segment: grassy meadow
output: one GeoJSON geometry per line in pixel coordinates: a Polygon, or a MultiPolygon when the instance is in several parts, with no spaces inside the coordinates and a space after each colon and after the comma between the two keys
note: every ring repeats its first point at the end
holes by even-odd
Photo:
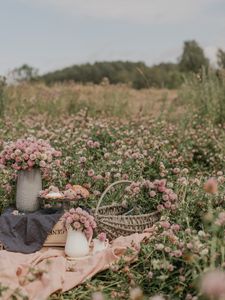
{"type": "MultiPolygon", "coordinates": [[[[225,178],[224,162],[225,156],[225,80],[213,74],[203,74],[189,77],[179,90],[153,89],[135,90],[126,85],[111,85],[106,82],[99,85],[82,85],[71,83],[51,85],[22,83],[14,86],[0,86],[0,150],[5,142],[31,136],[48,140],[56,148],[62,151],[61,165],[56,169],[43,175],[45,187],[53,184],[63,188],[67,183],[82,184],[90,190],[90,197],[85,205],[94,208],[101,194],[110,183],[126,178],[134,182],[124,191],[115,189],[106,199],[106,203],[121,201],[119,194],[123,193],[122,200],[127,202],[135,213],[145,213],[157,210],[161,213],[161,220],[154,225],[151,238],[143,243],[138,260],[129,265],[122,261],[76,288],[66,293],[52,295],[50,299],[95,299],[134,299],[149,299],[157,294],[160,299],[196,299],[224,299],[225,285],[221,283],[225,266],[225,242],[224,238],[225,220],[225,198],[224,194],[225,178]],[[217,285],[216,291],[208,288],[213,280],[217,285]],[[213,177],[207,187],[204,182],[213,177]]],[[[13,203],[15,197],[15,187],[16,175],[10,169],[0,167],[0,210],[13,203]]]]}

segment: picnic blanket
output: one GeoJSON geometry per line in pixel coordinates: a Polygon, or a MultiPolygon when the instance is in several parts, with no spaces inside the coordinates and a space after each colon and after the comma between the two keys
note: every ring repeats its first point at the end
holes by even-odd
{"type": "Polygon", "coordinates": [[[31,254],[25,254],[9,252],[5,250],[0,251],[0,280],[2,291],[1,299],[6,300],[12,299],[12,297],[15,293],[19,293],[23,296],[30,300],[46,300],[53,292],[64,292],[69,290],[89,279],[97,273],[108,268],[114,263],[118,262],[121,257],[128,261],[132,261],[137,258],[138,253],[140,249],[140,244],[144,238],[149,238],[152,232],[145,232],[140,234],[136,233],[126,237],[120,237],[114,240],[108,248],[94,255],[78,261],[68,261],[65,256],[63,250],[49,249],[45,251],[41,251],[31,254]],[[128,249],[133,251],[126,251],[128,249]]]}
{"type": "Polygon", "coordinates": [[[33,253],[41,249],[48,235],[51,231],[54,226],[58,221],[64,212],[62,210],[50,209],[41,209],[33,213],[21,214],[15,215],[12,208],[8,208],[10,209],[6,209],[0,217],[0,240],[6,250],[14,252],[25,253],[33,253]]]}

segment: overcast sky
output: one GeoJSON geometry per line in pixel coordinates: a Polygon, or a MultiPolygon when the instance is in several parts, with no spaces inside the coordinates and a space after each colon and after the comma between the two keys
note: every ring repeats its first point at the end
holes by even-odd
{"type": "Polygon", "coordinates": [[[0,0],[0,74],[5,74],[10,70],[23,64],[27,63],[39,69],[41,73],[74,64],[106,60],[120,60],[143,61],[150,65],[163,61],[176,61],[182,50],[183,40],[196,39],[205,50],[208,57],[215,61],[215,52],[218,47],[225,49],[225,0],[0,0]]]}

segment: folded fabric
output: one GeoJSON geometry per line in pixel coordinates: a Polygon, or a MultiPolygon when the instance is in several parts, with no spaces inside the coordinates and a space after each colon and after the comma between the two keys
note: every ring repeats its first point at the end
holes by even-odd
{"type": "Polygon", "coordinates": [[[48,235],[51,231],[54,226],[58,221],[63,214],[62,210],[45,209],[39,210],[33,213],[22,214],[16,215],[12,214],[13,209],[7,209],[0,217],[0,240],[6,250],[14,252],[27,253],[33,253],[41,249],[48,235]]]}
{"type": "Polygon", "coordinates": [[[63,250],[49,249],[45,251],[41,251],[31,254],[24,254],[9,252],[5,250],[0,251],[0,281],[2,290],[1,299],[6,300],[12,299],[12,296],[18,294],[25,297],[30,300],[45,300],[53,293],[59,291],[64,292],[69,290],[88,279],[89,279],[97,273],[108,268],[112,264],[118,262],[121,257],[128,261],[131,261],[135,259],[140,249],[140,244],[143,239],[150,236],[151,232],[147,232],[140,234],[133,234],[127,237],[120,237],[113,241],[111,245],[108,248],[89,257],[78,261],[67,261],[63,250]],[[133,251],[125,251],[128,249],[133,251]]]}

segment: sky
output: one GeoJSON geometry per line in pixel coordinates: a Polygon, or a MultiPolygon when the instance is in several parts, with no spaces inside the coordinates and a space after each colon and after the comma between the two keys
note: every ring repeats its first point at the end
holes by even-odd
{"type": "Polygon", "coordinates": [[[14,68],[26,63],[38,69],[40,74],[75,64],[79,64],[89,62],[119,60],[143,61],[150,65],[162,62],[176,62],[182,51],[183,41],[196,39],[214,64],[216,60],[216,51],[219,47],[225,50],[225,0],[0,0],[0,74],[5,75],[14,68]]]}

